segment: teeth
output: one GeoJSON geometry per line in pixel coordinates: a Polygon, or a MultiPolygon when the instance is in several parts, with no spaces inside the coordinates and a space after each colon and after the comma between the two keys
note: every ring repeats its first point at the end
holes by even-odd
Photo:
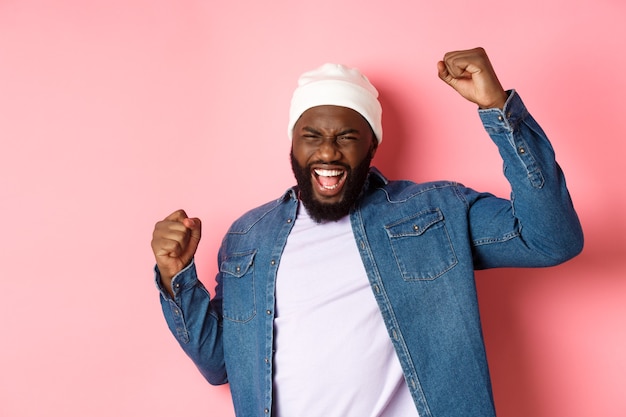
{"type": "Polygon", "coordinates": [[[340,170],[333,170],[319,169],[315,169],[314,171],[318,176],[329,177],[341,176],[344,172],[340,170]]]}

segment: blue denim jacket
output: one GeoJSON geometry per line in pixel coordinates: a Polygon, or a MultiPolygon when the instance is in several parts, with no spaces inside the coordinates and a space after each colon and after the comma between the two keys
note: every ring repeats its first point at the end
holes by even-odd
{"type": "MultiPolygon", "coordinates": [[[[512,90],[504,109],[478,110],[485,128],[497,146],[504,161],[504,172],[512,188],[511,201],[478,192],[453,182],[434,182],[421,184],[405,181],[388,181],[373,167],[360,200],[350,214],[352,228],[368,277],[418,411],[421,417],[487,417],[495,415],[489,374],[481,330],[474,278],[474,269],[501,267],[539,267],[556,265],[573,257],[582,250],[583,240],[582,230],[568,193],[562,172],[555,160],[553,150],[541,128],[530,115],[518,95],[512,90]]],[[[292,187],[279,199],[252,210],[234,222],[224,238],[218,257],[219,270],[213,299],[197,278],[193,262],[173,279],[174,300],[161,289],[161,302],[168,325],[182,347],[211,384],[229,383],[237,417],[266,416],[272,413],[273,324],[275,300],[275,281],[283,249],[295,219],[298,205],[297,190],[292,187]]]]}

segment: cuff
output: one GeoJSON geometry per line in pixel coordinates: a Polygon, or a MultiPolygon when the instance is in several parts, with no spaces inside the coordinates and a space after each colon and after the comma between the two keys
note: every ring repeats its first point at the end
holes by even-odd
{"type": "MultiPolygon", "coordinates": [[[[194,259],[192,259],[190,263],[172,278],[172,287],[175,297],[181,291],[196,284],[198,280],[197,278],[194,259]]],[[[154,269],[154,274],[155,284],[162,297],[167,300],[171,300],[172,298],[169,293],[162,284],[160,272],[155,264],[154,269]]]]}
{"type": "Polygon", "coordinates": [[[505,131],[512,132],[519,123],[525,119],[528,114],[528,112],[519,94],[514,90],[507,91],[509,96],[503,108],[503,109],[494,108],[490,109],[479,109],[478,112],[485,129],[489,132],[495,133],[505,131]]]}

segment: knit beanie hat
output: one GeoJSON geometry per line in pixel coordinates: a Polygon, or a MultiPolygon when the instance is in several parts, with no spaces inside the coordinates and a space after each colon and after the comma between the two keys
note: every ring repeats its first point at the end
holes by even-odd
{"type": "Polygon", "coordinates": [[[380,145],[383,136],[382,127],[382,108],[378,100],[378,91],[359,70],[338,64],[327,63],[316,69],[302,74],[298,81],[298,86],[294,92],[292,97],[289,115],[288,136],[292,140],[293,129],[297,121],[304,112],[310,108],[323,105],[335,105],[349,108],[359,113],[368,121],[380,145]]]}

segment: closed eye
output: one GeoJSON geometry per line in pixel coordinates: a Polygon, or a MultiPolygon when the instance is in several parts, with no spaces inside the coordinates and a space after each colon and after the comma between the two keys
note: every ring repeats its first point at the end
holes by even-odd
{"type": "MultiPolygon", "coordinates": [[[[335,136],[334,134],[335,141],[346,142],[357,141],[361,139],[360,133],[358,130],[350,128],[339,132],[335,136]]],[[[311,127],[305,126],[302,130],[300,137],[307,140],[318,140],[324,138],[325,136],[323,133],[311,127]]]]}

